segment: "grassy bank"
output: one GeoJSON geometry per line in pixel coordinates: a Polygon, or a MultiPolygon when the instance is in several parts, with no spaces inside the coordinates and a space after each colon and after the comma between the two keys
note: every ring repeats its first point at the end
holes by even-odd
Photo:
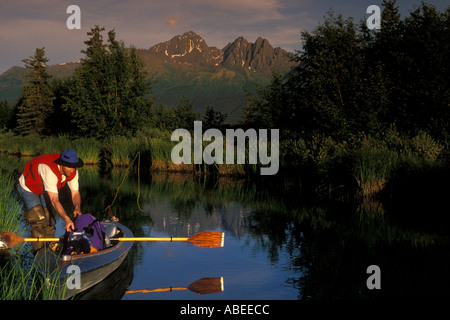
{"type": "MultiPolygon", "coordinates": [[[[391,182],[398,178],[400,173],[405,173],[405,167],[411,172],[426,171],[446,167],[448,160],[445,156],[448,152],[446,147],[433,139],[427,134],[421,132],[412,137],[401,136],[393,129],[373,137],[362,133],[345,141],[338,141],[328,136],[316,136],[306,139],[285,139],[280,142],[280,172],[290,175],[299,175],[303,186],[330,195],[346,193],[348,195],[369,196],[376,195],[387,189],[391,182]]],[[[170,132],[156,129],[143,129],[131,138],[117,136],[111,137],[105,141],[101,142],[91,138],[72,139],[66,136],[44,138],[15,136],[11,133],[0,134],[0,153],[26,157],[51,152],[61,152],[66,149],[74,149],[87,165],[98,165],[102,163],[108,167],[128,167],[140,155],[141,168],[162,172],[183,172],[229,176],[259,175],[258,165],[240,164],[204,165],[184,164],[176,165],[170,160],[173,147],[179,142],[172,142],[170,132]]],[[[205,148],[210,142],[203,142],[205,148]]]]}
{"type": "Polygon", "coordinates": [[[22,213],[22,208],[19,200],[14,190],[14,185],[15,183],[12,175],[7,172],[1,172],[0,177],[0,230],[12,232],[16,233],[19,231],[20,217],[22,213]]]}
{"type": "Polygon", "coordinates": [[[219,166],[197,165],[193,165],[193,152],[191,164],[183,164],[175,165],[170,158],[173,147],[179,142],[172,142],[170,132],[156,129],[144,129],[133,137],[113,136],[106,140],[101,142],[91,138],[83,138],[73,139],[69,136],[47,137],[42,138],[35,136],[17,136],[10,132],[0,134],[0,153],[13,156],[30,157],[47,153],[59,153],[67,149],[74,149],[86,165],[98,165],[102,164],[108,167],[128,167],[140,153],[141,167],[152,171],[173,172],[208,173],[216,173],[220,175],[244,175],[244,165],[239,164],[219,166]]]}
{"type": "MultiPolygon", "coordinates": [[[[33,300],[37,299],[56,300],[61,299],[55,293],[51,286],[44,285],[43,278],[39,273],[34,265],[30,246],[22,244],[10,249],[0,249],[0,287],[0,300],[33,300]]],[[[0,231],[7,231],[22,235],[26,230],[20,225],[21,221],[22,207],[19,199],[14,189],[15,183],[11,173],[2,171],[0,178],[0,231]]]]}
{"type": "Polygon", "coordinates": [[[289,170],[297,172],[310,188],[331,194],[347,193],[359,196],[375,196],[392,187],[392,181],[398,181],[402,177],[420,172],[424,174],[429,171],[433,171],[439,168],[446,168],[448,164],[448,151],[446,147],[433,139],[426,133],[419,133],[412,137],[400,136],[394,129],[381,134],[377,137],[373,137],[362,134],[353,137],[347,141],[337,141],[330,137],[324,136],[315,136],[308,140],[301,139],[284,141],[280,146],[281,166],[289,170]]]}

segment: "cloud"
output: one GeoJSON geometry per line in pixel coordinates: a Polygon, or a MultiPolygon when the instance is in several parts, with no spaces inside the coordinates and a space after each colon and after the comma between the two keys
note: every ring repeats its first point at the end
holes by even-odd
{"type": "Polygon", "coordinates": [[[184,16],[182,14],[180,17],[175,15],[176,16],[170,16],[167,14],[165,14],[165,18],[166,24],[170,25],[171,27],[172,28],[181,23],[186,30],[188,27],[184,20],[184,16]]]}
{"type": "MultiPolygon", "coordinates": [[[[0,11],[0,73],[14,65],[22,65],[20,60],[33,54],[35,48],[46,46],[46,54],[51,59],[50,63],[57,63],[79,58],[80,52],[85,46],[83,42],[87,39],[86,33],[96,25],[104,26],[108,30],[115,29],[118,39],[122,40],[128,45],[133,45],[139,48],[148,48],[184,32],[192,30],[204,38],[208,45],[221,48],[238,37],[243,36],[252,42],[259,36],[268,39],[272,45],[289,50],[300,48],[300,30],[312,30],[323,18],[327,10],[333,7],[345,16],[355,16],[356,20],[365,16],[368,4],[375,4],[382,0],[368,1],[348,0],[344,2],[331,0],[229,0],[225,1],[195,0],[144,1],[140,0],[79,0],[75,2],[56,0],[19,0],[9,1],[3,0],[0,11]],[[67,30],[66,21],[69,16],[65,11],[72,2],[81,8],[81,30],[67,30]]],[[[411,2],[416,3],[420,0],[398,0],[397,4],[404,10],[412,8],[411,2]]],[[[437,3],[441,0],[428,0],[437,3]]]]}
{"type": "Polygon", "coordinates": [[[77,59],[81,56],[80,51],[85,47],[84,42],[87,38],[86,32],[96,25],[104,26],[106,30],[115,29],[118,39],[122,40],[128,45],[133,45],[139,48],[148,48],[160,42],[166,41],[176,35],[191,30],[202,36],[209,45],[221,48],[238,37],[243,36],[252,42],[259,36],[268,39],[272,44],[290,49],[298,39],[293,29],[303,25],[298,22],[297,8],[292,9],[292,5],[312,0],[229,0],[225,1],[195,0],[147,1],[137,0],[117,1],[105,0],[79,0],[75,2],[81,8],[81,30],[67,30],[66,21],[69,16],[66,12],[67,7],[73,2],[56,0],[15,0],[2,5],[0,12],[0,39],[3,44],[0,48],[0,73],[12,65],[22,65],[20,60],[33,54],[35,48],[45,46],[49,63],[57,63],[77,59]]]}

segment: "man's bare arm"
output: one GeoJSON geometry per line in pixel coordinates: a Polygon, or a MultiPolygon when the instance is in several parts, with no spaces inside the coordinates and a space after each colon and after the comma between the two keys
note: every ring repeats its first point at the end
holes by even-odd
{"type": "Polygon", "coordinates": [[[74,190],[76,191],[71,190],[72,200],[74,207],[74,213],[73,211],[74,217],[75,217],[82,214],[80,209],[81,207],[81,198],[80,193],[78,190],[74,190]]]}
{"type": "Polygon", "coordinates": [[[70,218],[67,215],[61,203],[60,204],[58,193],[48,192],[49,197],[53,207],[65,222],[65,227],[66,231],[71,231],[71,229],[74,229],[74,225],[70,218]]]}

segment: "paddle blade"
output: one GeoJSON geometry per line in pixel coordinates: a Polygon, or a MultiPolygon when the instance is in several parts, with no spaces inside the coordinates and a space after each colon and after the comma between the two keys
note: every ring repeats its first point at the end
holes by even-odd
{"type": "Polygon", "coordinates": [[[0,233],[0,248],[4,248],[3,249],[7,248],[11,248],[23,242],[24,240],[22,237],[16,234],[9,232],[5,232],[7,231],[0,233]]]}
{"type": "Polygon", "coordinates": [[[167,288],[147,289],[139,289],[127,290],[124,294],[139,293],[147,293],[164,292],[168,292],[184,290],[189,290],[198,294],[211,294],[220,292],[224,290],[223,283],[223,277],[208,277],[197,280],[187,287],[171,287],[167,288]]]}
{"type": "Polygon", "coordinates": [[[224,245],[224,233],[218,232],[201,232],[189,237],[188,241],[197,246],[201,247],[210,248],[223,247],[224,245]]]}
{"type": "Polygon", "coordinates": [[[201,294],[211,294],[220,292],[224,290],[223,285],[223,277],[206,277],[208,278],[204,278],[197,280],[190,285],[188,287],[189,290],[196,293],[201,294]]]}

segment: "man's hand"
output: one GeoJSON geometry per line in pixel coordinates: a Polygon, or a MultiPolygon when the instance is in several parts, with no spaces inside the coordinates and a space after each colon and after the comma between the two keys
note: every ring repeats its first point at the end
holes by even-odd
{"type": "Polygon", "coordinates": [[[66,215],[67,218],[63,220],[65,220],[65,230],[68,232],[74,231],[75,229],[75,227],[73,223],[70,218],[69,219],[66,215]]]}
{"type": "Polygon", "coordinates": [[[82,215],[82,212],[81,214],[80,210],[75,209],[73,213],[74,217],[77,217],[78,215],[82,215]]]}

